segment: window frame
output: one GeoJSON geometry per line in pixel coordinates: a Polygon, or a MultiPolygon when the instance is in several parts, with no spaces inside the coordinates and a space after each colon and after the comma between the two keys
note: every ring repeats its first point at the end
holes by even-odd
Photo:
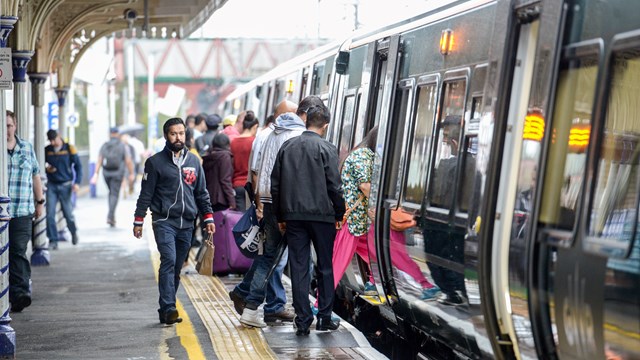
{"type": "MultiPolygon", "coordinates": [[[[597,180],[603,153],[602,146],[605,139],[605,130],[607,123],[607,115],[611,93],[611,86],[614,76],[614,58],[618,53],[634,49],[640,52],[640,29],[614,36],[612,40],[612,46],[607,52],[605,59],[599,65],[599,76],[597,105],[600,105],[593,124],[591,134],[593,140],[589,145],[589,152],[594,155],[588,158],[588,170],[593,178],[589,183],[589,188],[587,192],[584,209],[581,213],[584,220],[584,241],[582,241],[582,250],[587,253],[598,256],[615,259],[625,259],[629,258],[637,241],[638,225],[638,221],[633,225],[628,243],[622,251],[618,248],[608,248],[602,243],[601,236],[595,236],[591,234],[591,226],[597,188],[597,180]],[[595,243],[601,244],[598,248],[595,243]]],[[[638,180],[629,186],[635,186],[637,191],[635,202],[636,220],[640,215],[640,164],[638,164],[638,180]]],[[[636,59],[640,60],[640,55],[636,59]]]]}

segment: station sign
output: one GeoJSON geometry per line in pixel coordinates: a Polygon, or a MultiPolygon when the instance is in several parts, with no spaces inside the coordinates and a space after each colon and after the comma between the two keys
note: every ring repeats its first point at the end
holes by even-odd
{"type": "Polygon", "coordinates": [[[58,106],[58,102],[56,101],[52,101],[50,102],[49,102],[47,107],[48,111],[47,115],[48,125],[48,129],[58,130],[59,125],[58,118],[58,113],[59,111],[58,106]]]}
{"type": "Polygon", "coordinates": [[[5,47],[7,48],[0,48],[0,90],[11,90],[13,83],[12,57],[12,52],[11,48],[5,47]]]}
{"type": "Polygon", "coordinates": [[[79,114],[76,112],[72,113],[67,116],[67,123],[68,127],[76,127],[76,129],[79,125],[79,114]]]}

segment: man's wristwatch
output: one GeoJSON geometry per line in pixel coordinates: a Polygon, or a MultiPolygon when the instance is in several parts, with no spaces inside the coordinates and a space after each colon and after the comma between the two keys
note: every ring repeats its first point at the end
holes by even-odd
{"type": "Polygon", "coordinates": [[[43,197],[43,199],[37,200],[35,202],[40,205],[45,204],[45,200],[46,201],[43,197]]]}

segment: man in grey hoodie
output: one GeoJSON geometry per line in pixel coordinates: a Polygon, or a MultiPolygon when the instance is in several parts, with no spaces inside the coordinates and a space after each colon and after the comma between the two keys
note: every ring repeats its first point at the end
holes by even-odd
{"type": "MultiPolygon", "coordinates": [[[[258,173],[257,197],[263,205],[263,217],[266,236],[263,253],[254,260],[252,267],[253,272],[252,276],[246,276],[242,283],[246,281],[250,282],[250,292],[244,299],[240,298],[238,288],[242,287],[241,283],[229,294],[234,304],[244,302],[244,307],[240,321],[247,326],[263,327],[267,324],[259,318],[257,310],[265,298],[265,290],[266,276],[276,260],[279,246],[283,239],[278,227],[277,221],[272,209],[271,190],[271,174],[276,157],[281,146],[288,140],[301,134],[306,130],[305,122],[306,114],[306,109],[315,105],[320,99],[316,97],[306,98],[299,104],[296,113],[288,112],[277,117],[274,129],[263,145],[257,160],[260,165],[258,173]]],[[[272,320],[276,317],[281,320],[293,321],[293,313],[283,308],[282,312],[270,314],[265,310],[265,320],[272,320]]],[[[286,294],[275,294],[283,298],[286,304],[286,294]]],[[[274,272],[273,276],[282,276],[274,272]]]]}

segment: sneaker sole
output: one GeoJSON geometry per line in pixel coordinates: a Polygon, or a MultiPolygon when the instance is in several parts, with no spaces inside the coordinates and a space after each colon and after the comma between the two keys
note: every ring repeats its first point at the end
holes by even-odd
{"type": "Polygon", "coordinates": [[[246,327],[249,328],[264,328],[268,325],[265,324],[251,323],[240,320],[241,324],[246,327]]]}

